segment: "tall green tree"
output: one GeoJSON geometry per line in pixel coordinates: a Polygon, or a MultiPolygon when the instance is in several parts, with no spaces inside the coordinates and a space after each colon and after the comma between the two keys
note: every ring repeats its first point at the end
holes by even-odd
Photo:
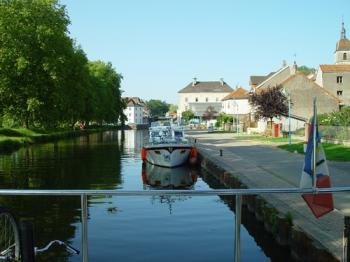
{"type": "Polygon", "coordinates": [[[187,111],[182,112],[182,119],[186,121],[188,121],[193,118],[194,118],[194,114],[193,111],[189,110],[185,110],[187,111]]]}
{"type": "Polygon", "coordinates": [[[284,114],[288,114],[287,98],[281,91],[281,87],[277,86],[277,87],[268,88],[257,91],[251,94],[249,101],[252,106],[255,110],[255,116],[259,119],[263,118],[266,119],[270,119],[271,125],[272,130],[272,119],[275,117],[279,117],[284,114]]]}
{"type": "Polygon", "coordinates": [[[61,117],[61,106],[59,97],[63,88],[66,84],[67,77],[66,73],[73,50],[73,44],[67,33],[67,28],[69,20],[64,7],[55,0],[0,0],[0,103],[5,113],[20,121],[27,127],[35,121],[47,124],[57,122],[61,117]]]}
{"type": "Polygon", "coordinates": [[[174,104],[170,104],[169,107],[169,112],[174,113],[176,113],[178,108],[178,106],[174,104]]]}
{"type": "Polygon", "coordinates": [[[150,99],[152,100],[147,101],[146,103],[150,111],[150,113],[152,117],[157,116],[164,116],[167,111],[168,113],[169,107],[169,103],[168,105],[165,101],[150,99]]]}
{"type": "Polygon", "coordinates": [[[111,63],[107,63],[100,61],[96,61],[92,62],[89,62],[90,86],[90,90],[88,99],[92,108],[90,110],[90,119],[94,120],[101,123],[104,121],[111,123],[117,123],[118,119],[122,116],[125,105],[121,98],[121,92],[120,87],[122,76],[116,72],[111,63]]]}

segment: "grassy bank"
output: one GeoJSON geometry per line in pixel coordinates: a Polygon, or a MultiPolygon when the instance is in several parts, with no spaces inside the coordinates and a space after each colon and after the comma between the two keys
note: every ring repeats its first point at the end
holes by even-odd
{"type": "Polygon", "coordinates": [[[56,141],[60,139],[70,138],[88,134],[108,130],[115,129],[118,127],[99,127],[95,128],[80,130],[55,130],[51,131],[41,130],[33,130],[21,128],[0,128],[0,153],[7,153],[12,152],[17,150],[21,147],[31,144],[39,143],[43,143],[52,141],[56,141]]]}
{"type": "MultiPolygon", "coordinates": [[[[342,145],[332,144],[326,143],[322,143],[322,145],[324,149],[327,160],[344,161],[350,161],[350,147],[342,145]]],[[[296,143],[289,145],[288,144],[277,146],[280,148],[291,152],[295,152],[295,151],[299,153],[304,154],[303,149],[303,143],[296,143]]]]}
{"type": "MultiPolygon", "coordinates": [[[[252,140],[264,142],[269,143],[269,142],[276,143],[288,143],[288,138],[278,137],[273,137],[258,135],[238,135],[233,137],[234,139],[245,140],[252,140]]],[[[291,141],[297,143],[295,142],[300,142],[300,139],[296,139],[292,137],[291,141]]]]}

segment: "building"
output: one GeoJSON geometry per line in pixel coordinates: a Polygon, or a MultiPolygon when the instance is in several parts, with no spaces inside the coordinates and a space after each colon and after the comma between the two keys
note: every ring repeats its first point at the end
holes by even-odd
{"type": "Polygon", "coordinates": [[[350,41],[346,37],[346,31],[343,22],[342,25],[340,39],[336,44],[335,55],[335,64],[321,64],[317,73],[315,82],[320,86],[324,88],[332,94],[340,99],[340,106],[345,105],[350,105],[350,41]]]}
{"type": "Polygon", "coordinates": [[[281,68],[275,72],[272,72],[265,76],[252,76],[250,77],[250,81],[251,91],[253,91],[257,90],[261,88],[265,88],[274,87],[280,85],[280,84],[291,76],[295,74],[297,70],[297,66],[295,62],[294,62],[293,66],[286,65],[285,61],[281,68]]]}
{"type": "Polygon", "coordinates": [[[229,115],[240,116],[248,115],[250,113],[251,109],[249,102],[249,92],[243,88],[239,87],[229,94],[222,99],[222,112],[229,115]]]}
{"type": "Polygon", "coordinates": [[[317,109],[317,113],[320,114],[327,113],[338,110],[340,101],[339,98],[327,90],[323,88],[303,74],[301,73],[297,73],[282,83],[281,84],[282,89],[290,100],[291,104],[291,109],[290,113],[292,116],[296,116],[296,118],[308,120],[312,117],[313,113],[313,99],[316,98],[317,109]]]}
{"type": "Polygon", "coordinates": [[[219,81],[198,81],[195,77],[192,82],[178,92],[179,97],[179,101],[177,114],[180,119],[183,111],[191,110],[196,116],[201,118],[208,109],[208,107],[219,113],[222,107],[222,99],[234,90],[222,79],[219,81]]]}
{"type": "Polygon", "coordinates": [[[147,123],[144,118],[145,114],[144,112],[146,107],[146,105],[140,98],[136,97],[125,97],[126,105],[127,105],[123,112],[127,118],[126,123],[124,124],[130,125],[130,124],[134,125],[147,124],[147,123]]]}

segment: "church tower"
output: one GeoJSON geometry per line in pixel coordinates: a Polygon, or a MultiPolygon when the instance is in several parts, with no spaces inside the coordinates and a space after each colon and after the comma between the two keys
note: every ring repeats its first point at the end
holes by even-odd
{"type": "Polygon", "coordinates": [[[337,43],[336,45],[335,56],[335,64],[350,64],[350,39],[349,41],[346,37],[346,32],[344,24],[344,22],[342,22],[342,26],[341,30],[340,39],[337,43]]]}

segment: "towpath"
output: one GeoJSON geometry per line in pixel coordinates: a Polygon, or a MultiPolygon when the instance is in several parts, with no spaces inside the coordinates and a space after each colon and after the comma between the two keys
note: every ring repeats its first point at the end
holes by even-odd
{"type": "MultiPolygon", "coordinates": [[[[283,188],[298,187],[304,160],[304,156],[299,154],[288,152],[278,148],[274,145],[258,141],[249,141],[237,138],[233,139],[234,134],[224,133],[212,133],[193,131],[188,133],[190,137],[196,138],[198,149],[203,156],[208,158],[217,165],[223,168],[228,172],[236,177],[243,183],[250,188],[283,188]],[[222,149],[223,155],[220,156],[219,149],[222,149]]],[[[315,218],[299,194],[269,194],[263,196],[265,200],[276,208],[283,214],[290,212],[293,218],[293,223],[328,250],[341,261],[342,255],[344,219],[344,215],[350,215],[350,193],[338,193],[333,196],[336,210],[318,219],[315,218]]],[[[350,162],[344,162],[328,161],[333,186],[350,186],[350,162]]]]}

